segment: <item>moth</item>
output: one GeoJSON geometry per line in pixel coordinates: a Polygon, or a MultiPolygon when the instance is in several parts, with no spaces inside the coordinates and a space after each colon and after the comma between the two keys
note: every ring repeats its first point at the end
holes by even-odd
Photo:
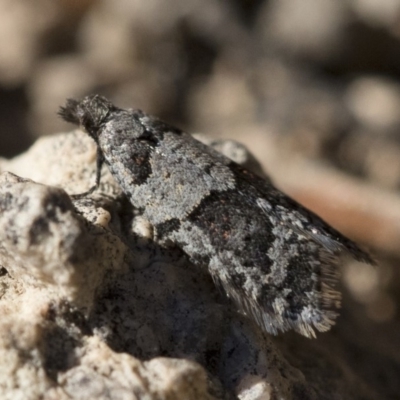
{"type": "Polygon", "coordinates": [[[339,277],[338,267],[342,253],[347,253],[357,260],[368,263],[374,263],[369,255],[314,214],[275,188],[272,183],[250,172],[213,149],[198,141],[189,134],[139,110],[121,109],[102,96],[92,95],[80,100],[69,99],[59,113],[65,121],[80,125],[97,144],[97,167],[96,184],[87,194],[93,192],[99,184],[102,164],[106,165],[132,204],[140,210],[153,227],[158,243],[166,246],[172,243],[182,249],[194,264],[207,268],[217,286],[221,286],[241,311],[253,318],[264,331],[274,334],[292,329],[308,337],[315,337],[315,330],[327,332],[335,322],[342,297],[335,287],[339,277]]]}

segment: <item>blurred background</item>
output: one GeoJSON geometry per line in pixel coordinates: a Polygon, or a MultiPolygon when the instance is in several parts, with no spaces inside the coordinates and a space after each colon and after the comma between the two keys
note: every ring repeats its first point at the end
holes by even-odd
{"type": "Polygon", "coordinates": [[[400,35],[400,0],[180,0],[0,0],[0,157],[11,157],[27,149],[37,137],[72,129],[57,118],[56,112],[68,97],[81,97],[90,93],[104,94],[121,107],[141,108],[191,132],[201,132],[215,137],[235,139],[245,144],[280,188],[319,214],[341,231],[371,249],[379,264],[377,268],[348,262],[343,271],[345,292],[353,306],[352,318],[365,325],[371,337],[378,333],[381,350],[396,357],[396,369],[400,372],[400,311],[400,35]]]}

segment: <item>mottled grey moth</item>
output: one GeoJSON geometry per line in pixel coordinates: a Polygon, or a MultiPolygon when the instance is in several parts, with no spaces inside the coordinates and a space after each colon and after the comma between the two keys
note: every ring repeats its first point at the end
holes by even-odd
{"type": "Polygon", "coordinates": [[[315,336],[314,329],[325,332],[334,324],[341,297],[335,288],[338,278],[338,266],[341,254],[347,252],[359,261],[372,263],[371,258],[354,243],[329,226],[318,217],[278,190],[269,182],[248,171],[213,149],[196,140],[190,135],[139,110],[126,110],[118,108],[104,97],[93,95],[80,100],[67,100],[66,106],[61,108],[60,115],[67,121],[81,125],[98,146],[96,184],[89,193],[99,185],[101,165],[105,163],[133,205],[143,211],[143,216],[152,224],[158,243],[165,245],[172,243],[180,247],[195,264],[207,267],[215,283],[221,286],[242,312],[253,317],[260,327],[271,334],[292,329],[308,337],[315,336]]]}

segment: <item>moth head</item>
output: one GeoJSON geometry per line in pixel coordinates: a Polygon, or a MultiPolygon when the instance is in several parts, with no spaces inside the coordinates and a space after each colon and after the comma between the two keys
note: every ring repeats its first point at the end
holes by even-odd
{"type": "Polygon", "coordinates": [[[68,99],[65,106],[60,108],[59,114],[65,121],[77,124],[83,127],[90,136],[97,142],[97,133],[99,128],[106,120],[111,111],[115,110],[115,107],[112,103],[102,96],[98,95],[91,95],[81,99],[83,100],[68,99]]]}

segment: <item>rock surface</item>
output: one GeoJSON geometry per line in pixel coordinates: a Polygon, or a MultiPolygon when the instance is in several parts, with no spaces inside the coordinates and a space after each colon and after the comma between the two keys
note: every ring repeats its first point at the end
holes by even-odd
{"type": "MultiPolygon", "coordinates": [[[[346,360],[345,350],[353,351],[352,339],[344,338],[340,329],[312,341],[290,333],[278,338],[267,337],[249,320],[238,314],[215,288],[208,274],[190,264],[177,249],[164,250],[152,241],[152,232],[124,197],[105,167],[99,190],[89,197],[73,202],[68,195],[86,190],[95,178],[95,145],[83,132],[76,131],[40,139],[27,153],[10,160],[0,159],[0,314],[0,398],[5,399],[239,399],[243,400],[268,399],[382,399],[346,360]]],[[[256,165],[254,160],[239,144],[210,143],[240,162],[256,165]]]]}

